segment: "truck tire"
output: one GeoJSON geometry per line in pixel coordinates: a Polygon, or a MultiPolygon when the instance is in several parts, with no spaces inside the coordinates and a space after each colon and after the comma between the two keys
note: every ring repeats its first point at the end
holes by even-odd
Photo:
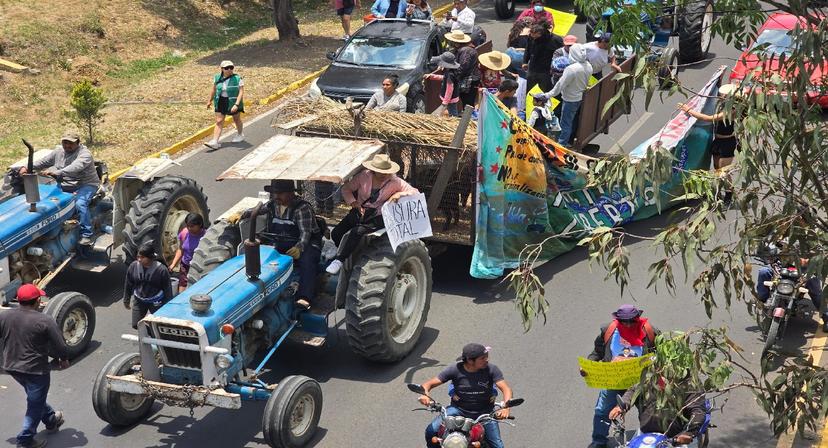
{"type": "Polygon", "coordinates": [[[432,292],[432,274],[431,259],[423,242],[418,239],[401,244],[394,253],[387,238],[383,237],[375,240],[361,252],[360,258],[356,260],[350,277],[346,297],[346,330],[351,348],[355,353],[375,362],[395,362],[405,357],[416,345],[426,321],[432,292]]]}
{"type": "Polygon", "coordinates": [[[706,58],[712,41],[712,26],[714,17],[713,0],[693,0],[685,4],[683,14],[679,14],[679,27],[678,31],[679,39],[679,52],[681,63],[690,63],[699,61],[706,58]]]}
{"type": "Polygon", "coordinates": [[[69,359],[73,359],[85,353],[94,332],[96,321],[95,311],[91,300],[85,295],[78,292],[62,292],[49,299],[42,313],[54,318],[69,350],[68,355],[69,359]]]}
{"type": "Polygon", "coordinates": [[[169,264],[172,260],[176,250],[178,233],[183,226],[186,215],[191,212],[202,214],[205,222],[209,222],[209,210],[206,197],[201,188],[194,180],[179,176],[164,176],[146,184],[132,202],[126,216],[124,251],[127,262],[134,260],[138,249],[144,242],[153,244],[159,256],[169,264]]]}
{"type": "Polygon", "coordinates": [[[499,19],[508,19],[514,16],[515,8],[515,0],[495,0],[495,10],[496,14],[499,19]]]}
{"type": "Polygon", "coordinates": [[[316,433],[321,414],[323,401],[321,388],[317,381],[305,376],[298,375],[285,377],[277,386],[267,401],[263,416],[262,424],[264,439],[272,448],[300,448],[306,446],[316,433]]]}
{"type": "Polygon", "coordinates": [[[188,273],[188,284],[194,284],[228,259],[235,257],[237,254],[238,247],[241,242],[241,234],[238,226],[225,221],[221,221],[214,224],[208,229],[200,240],[191,260],[190,269],[188,273]]]}
{"type": "Polygon", "coordinates": [[[93,396],[93,408],[98,417],[112,425],[118,427],[131,426],[146,417],[154,403],[154,398],[148,396],[122,393],[111,391],[106,381],[106,375],[121,376],[134,373],[133,367],[140,364],[140,355],[136,353],[120,353],[111,359],[101,370],[95,379],[92,392],[93,396]]]}

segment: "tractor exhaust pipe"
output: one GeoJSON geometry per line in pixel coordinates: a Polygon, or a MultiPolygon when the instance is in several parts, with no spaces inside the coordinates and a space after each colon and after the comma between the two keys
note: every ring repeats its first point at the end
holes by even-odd
{"type": "Polygon", "coordinates": [[[250,226],[248,239],[244,242],[245,250],[245,266],[246,274],[249,280],[258,280],[261,273],[260,241],[256,239],[256,219],[264,203],[260,202],[253,208],[250,217],[250,226]]]}
{"type": "Polygon", "coordinates": [[[40,200],[37,175],[34,171],[33,164],[34,149],[32,145],[24,139],[21,139],[28,150],[27,173],[22,175],[23,185],[26,200],[30,205],[29,212],[36,212],[36,205],[40,200]]]}

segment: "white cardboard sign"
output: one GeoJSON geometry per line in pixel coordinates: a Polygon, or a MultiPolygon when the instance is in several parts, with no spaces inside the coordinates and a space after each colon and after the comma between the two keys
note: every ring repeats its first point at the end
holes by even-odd
{"type": "Polygon", "coordinates": [[[428,237],[432,236],[432,230],[428,214],[425,194],[419,193],[418,194],[401,197],[395,204],[389,201],[384,204],[381,211],[383,219],[392,248],[395,252],[399,245],[407,241],[428,237]]]}

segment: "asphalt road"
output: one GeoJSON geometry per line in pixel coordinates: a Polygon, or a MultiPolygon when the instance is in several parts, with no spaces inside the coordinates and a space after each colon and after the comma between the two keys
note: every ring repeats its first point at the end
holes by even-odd
{"type": "MultiPolygon", "coordinates": [[[[510,295],[499,282],[472,279],[468,274],[471,249],[456,246],[434,260],[434,293],[426,329],[413,353],[397,365],[376,365],[364,361],[349,350],[340,311],[332,316],[331,336],[326,348],[314,349],[286,344],[269,364],[269,379],[275,381],[288,374],[304,374],[320,381],[325,399],[316,447],[421,446],[423,429],[432,416],[412,411],[416,396],[405,389],[405,382],[424,382],[454,360],[466,342],[477,341],[493,346],[490,361],[502,368],[517,397],[525,397],[527,403],[514,410],[517,427],[501,429],[508,447],[553,447],[586,446],[589,442],[596,391],[586,388],[577,373],[577,357],[588,355],[600,327],[620,303],[636,302],[655,326],[665,330],[724,325],[757,370],[761,347],[756,326],[740,302],[730,310],[718,309],[711,324],[688,284],[675,298],[643,288],[649,280],[647,267],[656,257],[648,241],[629,242],[632,253],[631,286],[623,298],[613,280],[605,281],[601,268],[591,269],[584,250],[575,250],[538,269],[552,307],[547,324],[537,323],[530,333],[524,333],[510,295]]],[[[186,410],[157,405],[146,422],[125,430],[113,429],[96,417],[91,406],[91,384],[98,371],[114,354],[135,349],[118,336],[130,331],[128,313],[120,303],[124,268],[115,266],[100,274],[69,272],[57,278],[49,293],[75,289],[92,296],[99,317],[92,350],[68,370],[54,372],[49,402],[66,412],[67,423],[59,434],[48,436],[51,447],[139,447],[262,447],[261,420],[264,403],[246,403],[240,411],[201,408],[192,420],[186,410]]],[[[272,134],[267,118],[247,126],[248,144],[228,144],[219,150],[203,150],[185,157],[173,172],[196,178],[207,192],[213,216],[217,216],[244,195],[254,195],[260,188],[259,182],[213,182],[214,177],[272,134]]],[[[724,410],[715,412],[710,446],[776,447],[764,415],[747,392],[736,392],[715,402],[724,410]]],[[[658,130],[673,112],[678,99],[655,100],[648,113],[639,97],[629,118],[622,118],[598,142],[605,148],[620,139],[627,150],[658,130]]],[[[19,427],[25,395],[9,376],[0,376],[0,437],[11,442],[19,427]]],[[[729,64],[738,52],[716,39],[710,56],[723,59],[684,68],[679,75],[683,83],[698,89],[719,64],[729,64]]],[[[478,19],[501,50],[510,23],[497,22],[489,5],[478,7],[478,19]]],[[[805,350],[815,327],[803,324],[790,330],[787,350],[805,350]]],[[[651,236],[668,222],[664,216],[628,226],[632,233],[651,236]]],[[[576,25],[572,32],[583,39],[583,25],[576,25]]],[[[446,398],[442,390],[435,396],[446,398]]]]}

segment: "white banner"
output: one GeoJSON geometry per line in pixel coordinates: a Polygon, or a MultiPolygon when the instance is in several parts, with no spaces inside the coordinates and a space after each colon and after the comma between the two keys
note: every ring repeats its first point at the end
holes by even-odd
{"type": "Polygon", "coordinates": [[[401,197],[395,204],[389,201],[384,204],[381,211],[383,219],[392,248],[395,252],[400,244],[408,241],[432,236],[432,230],[428,214],[425,194],[419,193],[414,195],[401,197]]]}

